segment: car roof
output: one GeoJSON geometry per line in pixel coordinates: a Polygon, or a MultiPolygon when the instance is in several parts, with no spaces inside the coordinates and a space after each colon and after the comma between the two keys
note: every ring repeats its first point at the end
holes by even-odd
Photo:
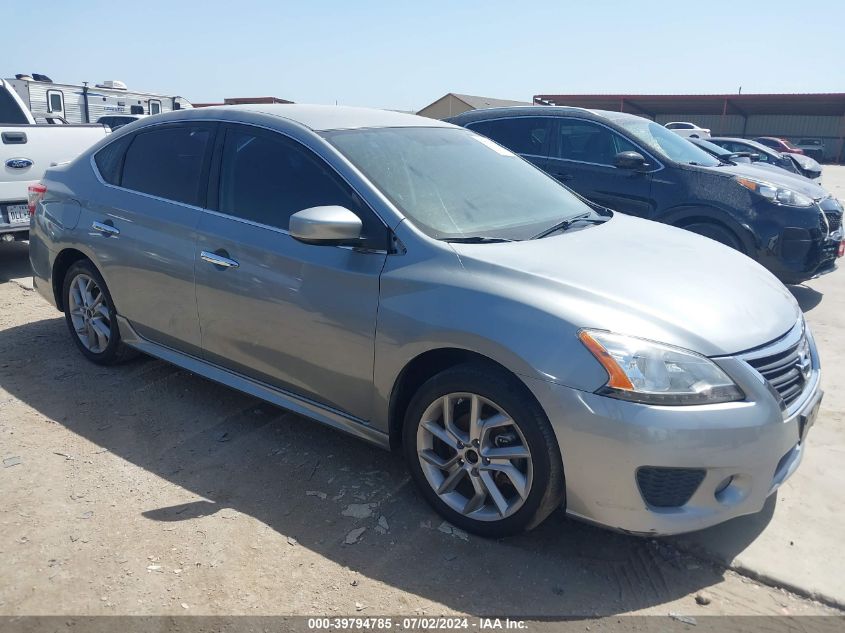
{"type": "Polygon", "coordinates": [[[203,115],[215,115],[225,113],[228,119],[233,114],[239,112],[268,115],[297,123],[314,131],[323,131],[343,129],[390,127],[453,127],[451,124],[434,119],[394,111],[344,106],[295,104],[244,104],[207,107],[180,111],[185,118],[203,118],[203,115]]]}
{"type": "Polygon", "coordinates": [[[736,137],[723,137],[720,136],[716,137],[712,137],[705,139],[713,142],[720,141],[724,141],[742,143],[767,151],[773,154],[777,154],[778,152],[767,146],[761,144],[754,140],[736,137]]]}
{"type": "Polygon", "coordinates": [[[526,106],[517,106],[494,108],[490,108],[468,111],[447,119],[447,121],[460,125],[476,121],[499,118],[530,116],[563,116],[601,121],[616,121],[638,119],[644,118],[633,114],[611,111],[565,106],[549,106],[530,105],[526,106]]]}

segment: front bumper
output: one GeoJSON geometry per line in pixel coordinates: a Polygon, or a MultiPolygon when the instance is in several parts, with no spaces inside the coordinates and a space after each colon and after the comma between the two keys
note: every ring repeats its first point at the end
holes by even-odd
{"type": "Polygon", "coordinates": [[[550,419],[560,447],[566,480],[567,512],[585,520],[622,531],[648,535],[672,535],[706,528],[735,517],[761,511],[767,498],[797,469],[805,449],[804,439],[821,402],[819,362],[812,336],[808,334],[813,367],[800,396],[785,411],[763,377],[740,358],[713,359],[733,377],[748,397],[744,401],[714,405],[667,407],[626,402],[535,379],[526,380],[550,419]],[[637,480],[637,471],[649,467],[660,469],[698,469],[704,476],[685,504],[675,507],[658,507],[648,504],[637,480]]]}
{"type": "Polygon", "coordinates": [[[759,254],[759,260],[784,283],[795,284],[832,272],[837,268],[836,262],[840,244],[843,238],[842,217],[843,213],[841,205],[835,198],[829,196],[821,200],[811,210],[787,211],[769,203],[769,214],[765,216],[766,206],[760,206],[761,217],[778,218],[778,222],[769,224],[769,231],[763,230],[763,248],[759,254]]]}

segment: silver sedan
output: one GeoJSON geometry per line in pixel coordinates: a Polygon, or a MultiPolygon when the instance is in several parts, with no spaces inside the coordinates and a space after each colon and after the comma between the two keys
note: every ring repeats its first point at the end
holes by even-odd
{"type": "Polygon", "coordinates": [[[512,534],[535,526],[559,506],[580,519],[635,533],[668,534],[700,529],[762,508],[766,498],[797,468],[821,398],[817,350],[797,304],[783,285],[754,261],[707,238],[591,205],[508,150],[463,128],[399,113],[338,107],[264,105],[179,111],[126,125],[68,165],[56,166],[31,193],[31,258],[36,289],[65,314],[71,337],[88,360],[109,365],[142,351],[389,449],[401,450],[424,497],[452,524],[489,537],[512,534]]]}

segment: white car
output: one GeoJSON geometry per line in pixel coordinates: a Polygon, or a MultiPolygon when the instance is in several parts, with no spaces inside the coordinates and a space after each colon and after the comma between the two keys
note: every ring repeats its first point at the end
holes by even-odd
{"type": "Polygon", "coordinates": [[[710,129],[702,128],[690,122],[670,122],[665,124],[666,128],[671,130],[682,137],[691,138],[710,138],[710,129]]]}

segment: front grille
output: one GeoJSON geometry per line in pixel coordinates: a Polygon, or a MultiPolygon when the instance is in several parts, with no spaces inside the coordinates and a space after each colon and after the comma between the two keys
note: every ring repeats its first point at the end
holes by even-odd
{"type": "Polygon", "coordinates": [[[810,362],[809,349],[805,335],[802,335],[799,341],[787,349],[771,355],[750,359],[746,361],[763,376],[771,386],[781,397],[787,407],[799,397],[803,390],[806,382],[805,371],[809,372],[810,362]]]}
{"type": "Polygon", "coordinates": [[[687,503],[698,488],[705,476],[705,469],[655,467],[647,466],[638,469],[636,475],[637,483],[643,498],[651,507],[680,507],[687,503]]]}
{"type": "Polygon", "coordinates": [[[842,213],[835,213],[825,212],[830,235],[836,232],[841,228],[842,224],[842,213]]]}

